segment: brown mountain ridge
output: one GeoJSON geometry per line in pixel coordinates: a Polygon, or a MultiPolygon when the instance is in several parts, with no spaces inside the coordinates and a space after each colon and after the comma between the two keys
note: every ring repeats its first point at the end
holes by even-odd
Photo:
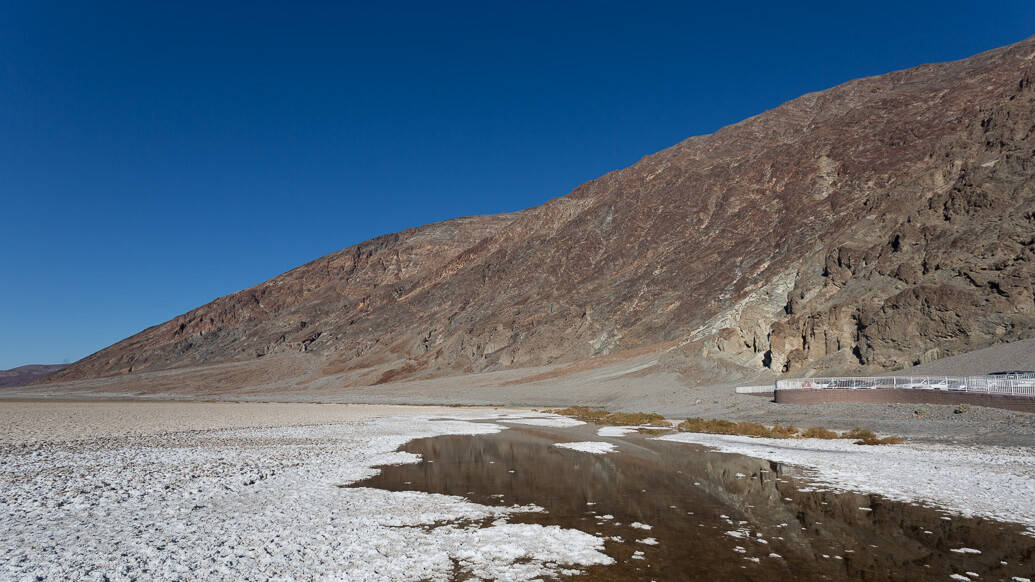
{"type": "Polygon", "coordinates": [[[59,370],[65,366],[65,364],[31,364],[0,371],[0,388],[15,387],[22,386],[38,380],[59,370]]]}
{"type": "Polygon", "coordinates": [[[853,81],[802,97],[712,134],[690,138],[539,206],[511,214],[460,218],[379,237],[321,258],[254,287],[221,298],[97,352],[45,379],[49,382],[235,362],[277,361],[282,377],[299,379],[338,375],[345,386],[574,362],[594,356],[657,352],[660,363],[696,382],[774,374],[881,371],[1035,336],[1035,106],[1035,37],[963,60],[929,65],[853,81]]]}

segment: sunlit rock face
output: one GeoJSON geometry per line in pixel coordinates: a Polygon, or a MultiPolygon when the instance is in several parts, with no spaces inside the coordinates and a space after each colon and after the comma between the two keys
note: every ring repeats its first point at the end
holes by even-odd
{"type": "MultiPolygon", "coordinates": [[[[694,137],[579,187],[567,195],[518,213],[457,219],[380,237],[319,259],[255,287],[225,297],[145,331],[86,358],[51,378],[65,380],[229,362],[252,362],[263,378],[315,378],[338,374],[344,386],[559,363],[632,349],[665,352],[662,364],[703,380],[719,369],[725,378],[771,373],[884,370],[1035,335],[1035,155],[1035,89],[1032,85],[1035,38],[961,61],[930,65],[858,80],[800,98],[710,135],[694,137]]],[[[255,383],[257,374],[237,373],[220,378],[224,385],[255,383]]]]}

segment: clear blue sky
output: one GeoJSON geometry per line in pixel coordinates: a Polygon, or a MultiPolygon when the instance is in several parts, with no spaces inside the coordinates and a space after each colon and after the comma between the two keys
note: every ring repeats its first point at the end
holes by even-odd
{"type": "Polygon", "coordinates": [[[706,3],[513,2],[384,4],[376,8],[332,2],[165,3],[55,2],[0,2],[0,367],[74,360],[224,294],[258,283],[305,262],[374,236],[456,216],[517,210],[537,204],[694,134],[707,133],[800,95],[848,80],[927,62],[956,59],[1035,35],[1035,4],[1029,0],[994,2],[706,3]]]}

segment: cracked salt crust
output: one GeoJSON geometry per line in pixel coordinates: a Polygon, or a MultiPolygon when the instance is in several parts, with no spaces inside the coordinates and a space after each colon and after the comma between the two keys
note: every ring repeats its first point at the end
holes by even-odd
{"type": "Polygon", "coordinates": [[[503,426],[408,415],[334,425],[173,433],[102,439],[61,445],[39,444],[0,447],[0,579],[85,580],[152,580],[320,579],[386,581],[451,579],[455,565],[472,578],[517,581],[568,574],[583,566],[614,563],[603,551],[604,539],[580,531],[551,526],[506,523],[513,513],[541,510],[533,506],[491,507],[444,495],[337,487],[375,474],[377,465],[416,462],[417,456],[394,450],[411,439],[450,434],[485,434],[500,431],[503,426]]]}
{"type": "Polygon", "coordinates": [[[806,467],[812,481],[826,487],[878,494],[898,501],[920,501],[966,516],[977,516],[1021,524],[1027,528],[1027,534],[1035,536],[1035,449],[1027,447],[993,447],[916,444],[885,446],[856,445],[844,440],[796,439],[775,439],[693,433],[681,433],[656,437],[660,440],[706,445],[722,451],[806,467]]]}

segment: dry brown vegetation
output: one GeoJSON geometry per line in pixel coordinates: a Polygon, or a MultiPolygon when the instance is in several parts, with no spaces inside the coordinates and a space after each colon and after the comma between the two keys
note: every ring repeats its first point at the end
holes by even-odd
{"type": "Polygon", "coordinates": [[[871,431],[859,428],[853,429],[843,434],[821,427],[812,427],[805,430],[801,430],[793,426],[782,426],[778,424],[771,427],[759,424],[747,422],[735,422],[717,419],[690,418],[676,426],[680,432],[692,432],[787,439],[787,438],[850,439],[855,439],[855,444],[876,445],[903,444],[903,439],[896,437],[879,438],[871,431]]]}
{"type": "Polygon", "coordinates": [[[868,430],[857,427],[835,438],[837,438],[867,440],[877,439],[876,434],[868,430]]]}
{"type": "Polygon", "coordinates": [[[545,412],[568,416],[586,422],[602,425],[625,426],[646,426],[669,427],[672,425],[662,416],[655,413],[645,413],[641,412],[631,413],[617,412],[611,413],[601,408],[577,406],[560,409],[545,410],[545,412]]]}
{"type": "Polygon", "coordinates": [[[747,422],[735,422],[717,419],[690,418],[678,425],[677,429],[683,432],[696,432],[716,434],[738,435],[773,438],[789,438],[798,434],[799,430],[793,426],[782,426],[778,424],[770,428],[764,425],[747,422]]]}
{"type": "Polygon", "coordinates": [[[840,438],[840,436],[837,432],[821,427],[812,427],[801,433],[801,438],[835,439],[840,438]]]}
{"type": "Polygon", "coordinates": [[[879,438],[876,434],[871,431],[857,427],[845,433],[837,438],[848,439],[855,439],[855,444],[868,445],[877,445],[900,444],[904,443],[903,439],[896,437],[891,437],[879,438]]]}

